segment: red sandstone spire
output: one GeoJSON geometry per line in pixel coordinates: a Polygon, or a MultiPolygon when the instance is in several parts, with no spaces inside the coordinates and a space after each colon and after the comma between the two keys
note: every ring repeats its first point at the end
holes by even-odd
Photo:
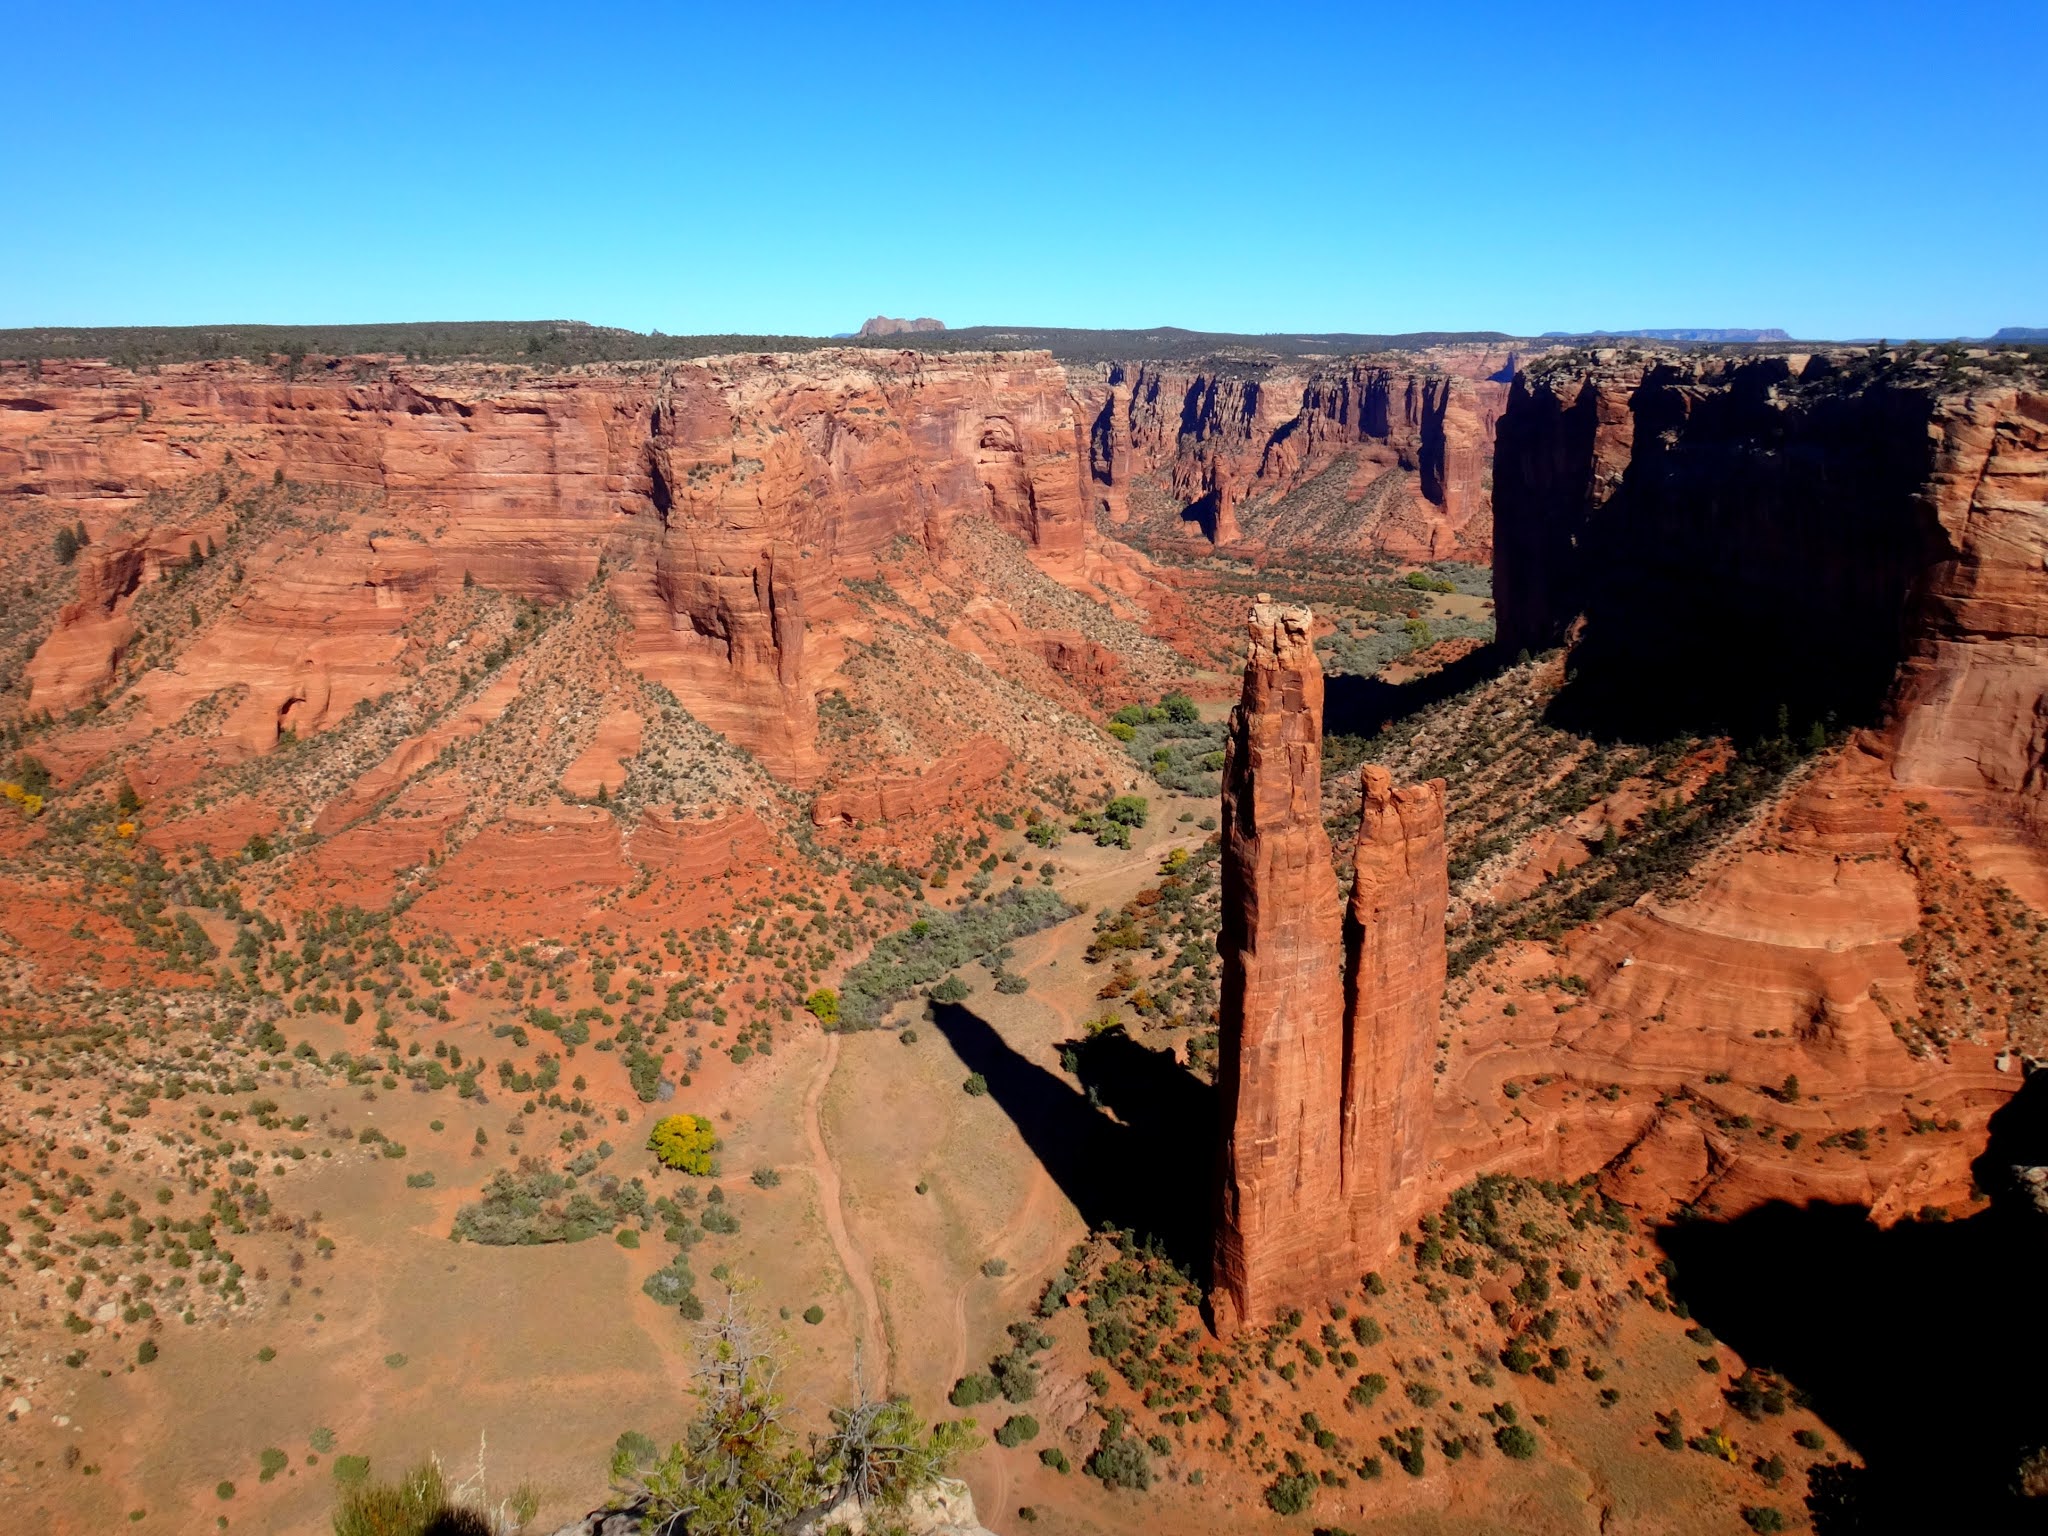
{"type": "Polygon", "coordinates": [[[1323,678],[1311,643],[1309,609],[1274,604],[1262,596],[1253,608],[1241,703],[1233,713],[1223,775],[1220,1049],[1223,1134],[1213,1300],[1219,1330],[1224,1332],[1345,1271],[1340,1158],[1343,1000],[1340,899],[1319,808],[1323,678]]]}
{"type": "Polygon", "coordinates": [[[1379,1261],[1410,1213],[1402,1197],[1423,1167],[1433,1082],[1432,1059],[1445,971],[1444,916],[1447,896],[1442,781],[1396,789],[1384,768],[1367,766],[1354,895],[1347,927],[1321,818],[1320,764],[1323,687],[1306,608],[1275,605],[1262,595],[1253,609],[1241,704],[1233,713],[1223,776],[1220,1093],[1223,1120],[1212,1307],[1219,1333],[1343,1291],[1379,1261]]]}
{"type": "Polygon", "coordinates": [[[1433,1055],[1446,976],[1445,917],[1448,895],[1444,818],[1444,780],[1396,787],[1387,769],[1370,763],[1362,768],[1362,809],[1347,930],[1344,1120],[1344,1186],[1351,1213],[1351,1239],[1370,1265],[1388,1248],[1409,1214],[1397,1197],[1423,1171],[1433,1089],[1433,1055]]]}

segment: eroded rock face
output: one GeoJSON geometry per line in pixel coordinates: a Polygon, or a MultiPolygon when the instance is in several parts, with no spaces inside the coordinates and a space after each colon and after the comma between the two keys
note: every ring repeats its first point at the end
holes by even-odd
{"type": "Polygon", "coordinates": [[[1215,545],[1388,553],[1404,559],[1485,559],[1489,540],[1489,470],[1495,425],[1506,402],[1513,355],[1476,348],[1441,348],[1425,354],[1361,360],[1320,370],[1274,370],[1263,375],[1146,364],[1112,365],[1088,391],[1091,481],[1099,504],[1114,522],[1128,520],[1133,476],[1140,471],[1168,487],[1186,523],[1215,545]],[[1335,468],[1348,468],[1347,482],[1306,510],[1274,511],[1270,505],[1335,468]]]}
{"type": "Polygon", "coordinates": [[[2019,388],[1947,389],[1932,375],[1854,374],[1857,358],[1791,355],[1730,364],[1694,359],[1615,361],[1518,380],[1500,428],[1495,466],[1496,603],[1502,648],[1540,650],[1559,643],[1583,615],[1573,662],[1597,708],[1669,709],[1698,723],[1769,727],[1781,707],[1795,730],[1815,720],[1889,719],[1903,781],[2039,796],[2048,700],[2048,397],[2019,388]]]}
{"type": "Polygon", "coordinates": [[[124,532],[152,488],[181,484],[230,453],[244,471],[360,488],[388,517],[380,533],[282,543],[257,560],[228,620],[192,649],[178,677],[154,677],[153,715],[170,718],[224,685],[251,689],[232,734],[264,751],[284,728],[317,731],[387,685],[400,631],[424,606],[471,581],[551,604],[583,589],[603,571],[631,627],[631,665],[672,689],[693,713],[799,784],[818,777],[815,696],[841,662],[841,580],[871,573],[876,556],[900,537],[937,549],[958,517],[984,516],[1023,538],[1048,568],[1080,570],[1085,539],[1084,445],[1064,374],[1044,353],[945,358],[851,349],[624,371],[506,377],[488,370],[398,367],[362,360],[296,381],[242,365],[198,364],[145,377],[95,363],[6,370],[14,408],[0,413],[0,479],[11,498],[82,518],[91,534],[77,596],[27,669],[34,707],[65,712],[105,689],[132,634],[124,606],[133,590],[225,525],[124,532]]]}
{"type": "Polygon", "coordinates": [[[1312,614],[1262,599],[1252,610],[1242,701],[1233,714],[1224,770],[1219,1088],[1224,1123],[1212,1309],[1221,1332],[1342,1288],[1374,1262],[1409,1215],[1429,1129],[1432,1051],[1445,972],[1444,918],[1446,898],[1442,782],[1397,789],[1383,769],[1366,768],[1358,872],[1347,928],[1320,813],[1323,680],[1311,641],[1312,614]]]}
{"type": "Polygon", "coordinates": [[[1232,716],[1223,774],[1220,1086],[1223,1120],[1221,1192],[1214,1277],[1215,1311],[1222,1331],[1267,1315],[1284,1300],[1325,1287],[1346,1267],[1328,1239],[1342,1211],[1341,1125],[1344,1003],[1339,895],[1320,814],[1323,677],[1313,651],[1310,610],[1262,601],[1252,609],[1242,699],[1232,716]]]}
{"type": "Polygon", "coordinates": [[[1432,1109],[1433,1057],[1447,969],[1445,922],[1448,899],[1443,780],[1397,787],[1387,769],[1370,763],[1361,770],[1361,815],[1347,933],[1344,1126],[1344,1179],[1355,1250],[1367,1256],[1387,1252],[1410,1215],[1411,1195],[1427,1170],[1432,1109]]]}

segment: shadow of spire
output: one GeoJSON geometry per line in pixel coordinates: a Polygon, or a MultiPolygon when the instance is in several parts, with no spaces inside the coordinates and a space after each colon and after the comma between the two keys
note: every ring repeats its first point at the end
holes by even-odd
{"type": "Polygon", "coordinates": [[[1171,1049],[1153,1050],[1117,1030],[1062,1045],[1076,1063],[1079,1086],[1023,1057],[983,1018],[959,1004],[934,1004],[933,1020],[968,1070],[982,1075],[996,1104],[1010,1117],[1032,1151],[1092,1229],[1110,1225],[1152,1242],[1189,1276],[1206,1285],[1210,1261],[1218,1111],[1214,1090],[1177,1061],[1171,1049]]]}

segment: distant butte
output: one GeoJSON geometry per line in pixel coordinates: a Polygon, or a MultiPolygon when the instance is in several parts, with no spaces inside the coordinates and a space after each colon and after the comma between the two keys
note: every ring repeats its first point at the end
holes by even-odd
{"type": "Polygon", "coordinates": [[[946,330],[945,322],[929,317],[921,317],[914,319],[903,319],[884,316],[877,316],[865,321],[857,334],[864,338],[888,336],[901,334],[942,332],[946,330]]]}

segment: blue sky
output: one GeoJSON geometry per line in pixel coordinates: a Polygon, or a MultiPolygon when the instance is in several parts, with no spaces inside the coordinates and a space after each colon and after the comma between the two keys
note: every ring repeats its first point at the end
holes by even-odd
{"type": "Polygon", "coordinates": [[[1804,336],[1983,334],[2004,324],[2048,325],[2048,197],[2040,188],[2048,3],[1455,4],[908,6],[504,4],[489,6],[11,6],[0,88],[10,106],[6,233],[0,235],[0,325],[569,317],[674,332],[833,333],[878,312],[978,323],[1356,331],[1778,325],[1804,336]]]}

